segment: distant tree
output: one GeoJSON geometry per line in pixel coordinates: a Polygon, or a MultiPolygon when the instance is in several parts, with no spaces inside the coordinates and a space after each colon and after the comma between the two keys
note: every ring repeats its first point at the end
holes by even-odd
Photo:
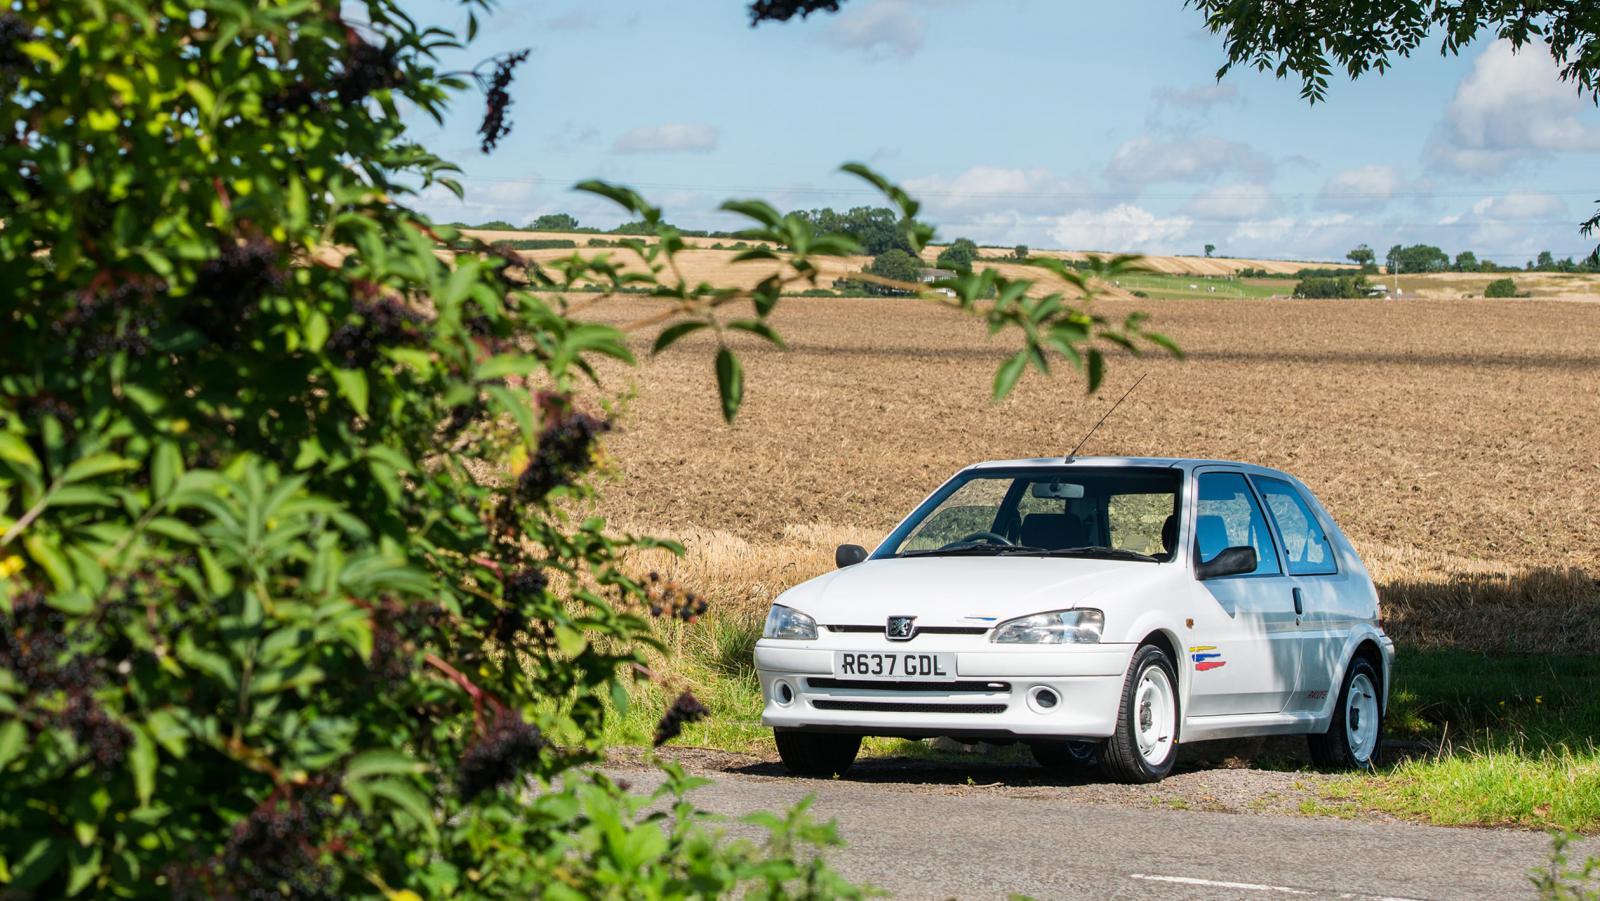
{"type": "MultiPolygon", "coordinates": [[[[864,272],[906,283],[918,283],[922,264],[918,258],[898,248],[891,248],[873,258],[872,263],[865,268],[864,272]]],[[[866,293],[880,295],[903,295],[911,293],[866,281],[861,287],[866,293]]]]}
{"type": "Polygon", "coordinates": [[[796,211],[794,215],[809,222],[818,230],[845,233],[854,238],[868,255],[877,256],[892,248],[897,248],[910,253],[912,249],[908,234],[909,222],[902,220],[895,211],[881,207],[856,207],[842,214],[830,208],[796,211]]]}
{"type": "Polygon", "coordinates": [[[1460,272],[1468,272],[1477,271],[1479,263],[1475,255],[1472,251],[1462,251],[1455,257],[1454,268],[1460,272]]]}
{"type": "Polygon", "coordinates": [[[1330,277],[1314,276],[1301,279],[1294,289],[1293,296],[1299,298],[1324,299],[1353,299],[1367,296],[1368,285],[1364,276],[1352,276],[1347,275],[1330,277]]]}
{"type": "Polygon", "coordinates": [[[978,258],[978,246],[972,240],[965,238],[959,238],[939,253],[936,261],[941,264],[952,264],[959,270],[970,270],[972,263],[978,258]]]}
{"type": "Polygon", "coordinates": [[[1551,252],[1547,250],[1539,252],[1536,261],[1535,268],[1541,270],[1549,270],[1555,268],[1555,261],[1551,252]]]}
{"type": "Polygon", "coordinates": [[[1375,263],[1375,253],[1369,246],[1364,243],[1354,248],[1347,253],[1347,259],[1364,267],[1375,263]]]}
{"type": "Polygon", "coordinates": [[[543,214],[535,219],[530,228],[534,230],[545,231],[573,231],[579,227],[579,222],[574,216],[564,213],[543,214]]]}
{"type": "Polygon", "coordinates": [[[1013,258],[1019,261],[1028,259],[1030,250],[1029,246],[1025,244],[1018,244],[1013,249],[1013,258]]]}
{"type": "Polygon", "coordinates": [[[1214,252],[1216,249],[1216,245],[1210,243],[1204,244],[1204,255],[1208,258],[1212,257],[1214,252]]]}
{"type": "Polygon", "coordinates": [[[1407,246],[1397,245],[1392,246],[1386,257],[1386,263],[1390,272],[1417,273],[1447,271],[1451,265],[1451,259],[1443,250],[1435,246],[1422,244],[1407,246]]]}
{"type": "Polygon", "coordinates": [[[474,227],[481,230],[523,230],[509,222],[502,220],[491,220],[486,222],[481,223],[474,227]]]}
{"type": "Polygon", "coordinates": [[[1512,278],[1503,278],[1489,282],[1484,289],[1484,298],[1508,298],[1517,296],[1516,284],[1512,278]]]}

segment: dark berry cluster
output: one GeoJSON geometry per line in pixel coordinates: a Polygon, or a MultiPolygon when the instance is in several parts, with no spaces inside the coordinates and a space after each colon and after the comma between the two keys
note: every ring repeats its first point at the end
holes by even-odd
{"type": "Polygon", "coordinates": [[[34,692],[46,692],[54,690],[85,691],[90,687],[95,672],[87,656],[71,654],[66,629],[66,615],[46,604],[42,592],[31,591],[16,599],[10,614],[0,613],[0,665],[10,670],[26,686],[34,692]]]}
{"type": "Polygon", "coordinates": [[[318,859],[317,847],[321,832],[333,809],[321,792],[312,791],[306,798],[270,799],[260,805],[234,827],[221,857],[220,885],[210,886],[211,891],[223,896],[248,899],[331,898],[338,896],[338,872],[318,859]]]}
{"type": "Polygon", "coordinates": [[[85,361],[122,350],[141,356],[151,349],[151,336],[159,326],[159,308],[151,300],[169,289],[165,281],[135,274],[103,272],[85,288],[73,295],[72,305],[51,320],[51,329],[70,349],[74,359],[85,361]]]}
{"type": "Polygon", "coordinates": [[[485,115],[478,131],[481,138],[481,150],[486,154],[491,153],[502,138],[510,132],[510,126],[506,119],[506,113],[512,101],[507,90],[511,82],[515,68],[527,59],[530,51],[523,50],[503,55],[496,60],[495,68],[485,87],[486,101],[485,115]]]}
{"type": "Polygon", "coordinates": [[[672,740],[680,734],[684,725],[700,721],[710,714],[710,710],[706,707],[690,692],[683,691],[657,724],[653,742],[658,747],[672,740]]]}
{"type": "Polygon", "coordinates": [[[526,722],[513,710],[499,709],[488,729],[467,748],[462,757],[458,774],[458,788],[463,798],[470,799],[485,791],[496,788],[514,779],[521,770],[536,760],[545,743],[539,730],[526,722]]]}
{"type": "Polygon", "coordinates": [[[544,428],[532,460],[517,481],[516,496],[525,501],[539,501],[557,487],[571,483],[576,475],[587,469],[591,462],[592,448],[596,437],[612,428],[609,422],[578,412],[558,417],[544,428]]]}
{"type": "Polygon", "coordinates": [[[69,691],[67,704],[60,720],[73,734],[80,747],[103,773],[121,763],[131,740],[129,731],[109,715],[94,697],[85,688],[69,691]]]}
{"type": "Polygon", "coordinates": [[[411,673],[417,651],[416,638],[424,631],[437,625],[444,616],[443,608],[428,602],[404,602],[387,598],[372,607],[373,645],[368,670],[379,680],[392,683],[405,678],[411,673]]]}
{"type": "Polygon", "coordinates": [[[200,266],[188,303],[183,312],[183,319],[220,348],[226,348],[243,335],[254,317],[259,302],[264,292],[280,290],[287,282],[288,274],[281,264],[283,255],[278,245],[264,238],[252,237],[242,241],[225,240],[221,253],[200,266]]]}
{"type": "Polygon", "coordinates": [[[665,579],[658,573],[653,571],[648,574],[644,587],[650,614],[655,617],[668,616],[688,622],[693,622],[709,608],[703,596],[689,590],[676,580],[665,579]]]}
{"type": "Polygon", "coordinates": [[[34,38],[34,28],[20,17],[9,11],[0,14],[0,74],[9,75],[17,72],[28,64],[28,57],[21,51],[21,45],[34,38]]]}
{"type": "Polygon", "coordinates": [[[379,350],[384,347],[414,345],[420,338],[420,327],[425,320],[421,315],[410,309],[397,299],[381,296],[374,299],[357,299],[353,307],[361,322],[343,324],[331,334],[325,346],[327,352],[343,368],[367,368],[377,360],[379,350]]]}
{"type": "Polygon", "coordinates": [[[394,45],[374,47],[352,31],[347,36],[345,56],[339,60],[339,71],[324,87],[305,81],[292,82],[264,101],[264,106],[271,115],[310,110],[326,111],[334,98],[347,105],[361,102],[374,91],[396,87],[405,80],[396,63],[399,47],[394,45]]]}

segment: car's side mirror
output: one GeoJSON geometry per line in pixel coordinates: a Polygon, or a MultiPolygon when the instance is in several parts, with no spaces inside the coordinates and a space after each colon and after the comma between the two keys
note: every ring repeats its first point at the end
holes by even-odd
{"type": "Polygon", "coordinates": [[[844,544],[837,547],[835,555],[835,560],[837,568],[844,568],[862,562],[868,558],[868,551],[862,546],[851,544],[844,544]]]}
{"type": "Polygon", "coordinates": [[[1227,576],[1251,573],[1258,567],[1257,551],[1252,546],[1237,546],[1224,549],[1211,560],[1197,565],[1196,573],[1199,580],[1203,580],[1227,576]]]}

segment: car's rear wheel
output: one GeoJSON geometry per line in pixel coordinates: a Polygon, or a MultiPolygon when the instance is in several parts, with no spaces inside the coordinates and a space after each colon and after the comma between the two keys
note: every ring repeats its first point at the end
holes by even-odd
{"type": "Polygon", "coordinates": [[[775,731],[774,735],[781,760],[790,771],[798,775],[822,777],[841,775],[850,767],[858,753],[862,740],[860,735],[787,731],[775,731]]]}
{"type": "Polygon", "coordinates": [[[1090,768],[1098,764],[1099,750],[1099,742],[1082,741],[1039,741],[1030,744],[1030,750],[1035,760],[1042,766],[1049,769],[1070,771],[1090,768]]]}
{"type": "Polygon", "coordinates": [[[1123,690],[1121,707],[1115,733],[1102,745],[1100,757],[1101,768],[1108,778],[1123,783],[1148,783],[1160,781],[1170,772],[1175,762],[1180,712],[1175,668],[1168,654],[1156,645],[1143,645],[1134,653],[1123,690]]]}
{"type": "Polygon", "coordinates": [[[1380,752],[1384,720],[1382,712],[1381,677],[1372,662],[1365,657],[1355,657],[1347,668],[1335,710],[1326,734],[1308,736],[1309,748],[1313,762],[1321,768],[1348,770],[1371,770],[1375,765],[1380,752]]]}

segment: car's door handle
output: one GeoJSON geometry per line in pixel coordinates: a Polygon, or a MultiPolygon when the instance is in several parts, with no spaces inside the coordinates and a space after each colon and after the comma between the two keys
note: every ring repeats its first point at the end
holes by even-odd
{"type": "Polygon", "coordinates": [[[1303,615],[1303,600],[1301,588],[1295,587],[1292,592],[1295,612],[1297,617],[1303,615]]]}

